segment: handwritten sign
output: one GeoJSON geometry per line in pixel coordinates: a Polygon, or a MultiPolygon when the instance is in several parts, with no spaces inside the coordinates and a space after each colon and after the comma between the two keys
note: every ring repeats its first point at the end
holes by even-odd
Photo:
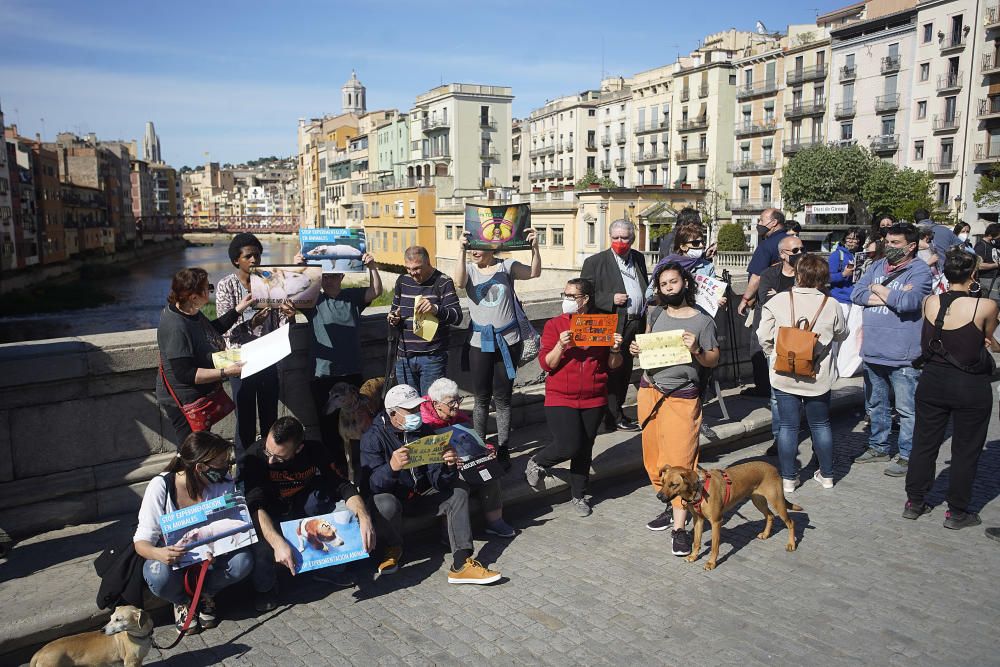
{"type": "Polygon", "coordinates": [[[433,340],[439,328],[439,321],[437,317],[429,312],[421,313],[415,312],[418,306],[425,297],[421,296],[417,296],[414,303],[413,332],[424,340],[429,341],[433,340]]]}
{"type": "Polygon", "coordinates": [[[212,353],[213,368],[222,369],[234,364],[242,361],[242,353],[240,348],[228,349],[212,353]]]}
{"type": "Polygon", "coordinates": [[[695,298],[696,304],[704,310],[710,316],[715,317],[719,306],[719,301],[725,296],[727,284],[721,281],[711,277],[703,275],[694,275],[697,285],[697,289],[695,298]]]}
{"type": "Polygon", "coordinates": [[[408,469],[424,465],[437,464],[442,463],[442,452],[448,446],[453,433],[449,431],[444,433],[427,436],[406,444],[409,454],[409,462],[403,469],[408,469]]]}
{"type": "Polygon", "coordinates": [[[572,338],[575,344],[585,346],[613,346],[618,323],[618,316],[614,314],[574,314],[571,319],[571,326],[572,338]]]}
{"type": "Polygon", "coordinates": [[[645,334],[636,335],[636,341],[640,349],[639,360],[641,369],[647,370],[682,364],[691,363],[692,359],[690,351],[685,345],[682,338],[683,330],[678,329],[645,334]]]}

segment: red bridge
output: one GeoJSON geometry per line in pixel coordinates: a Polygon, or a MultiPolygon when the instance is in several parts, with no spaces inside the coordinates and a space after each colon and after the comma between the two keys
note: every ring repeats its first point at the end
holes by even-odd
{"type": "Polygon", "coordinates": [[[232,234],[242,232],[284,234],[291,234],[298,233],[300,226],[299,216],[210,216],[206,217],[186,217],[184,223],[184,233],[219,233],[232,234]]]}

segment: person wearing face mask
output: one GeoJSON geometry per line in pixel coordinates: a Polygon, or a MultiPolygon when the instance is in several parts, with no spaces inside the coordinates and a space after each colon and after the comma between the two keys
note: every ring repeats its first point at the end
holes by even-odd
{"type": "MultiPolygon", "coordinates": [[[[160,521],[162,515],[234,492],[234,483],[230,475],[233,453],[233,443],[209,432],[194,432],[187,437],[164,472],[150,480],[144,493],[133,540],[136,553],[144,559],[143,576],[153,594],[173,604],[176,627],[180,630],[187,618],[190,599],[184,588],[184,570],[174,570],[172,566],[186,553],[183,548],[164,544],[160,521]]],[[[253,569],[254,559],[250,548],[245,548],[216,557],[208,570],[198,608],[197,618],[192,620],[187,632],[196,633],[215,626],[218,622],[214,596],[221,590],[246,578],[253,569]]]]}
{"type": "Polygon", "coordinates": [[[978,274],[984,296],[989,298],[1000,304],[1000,280],[998,280],[998,269],[1000,269],[1000,248],[996,247],[1000,237],[1000,223],[990,223],[985,229],[984,233],[974,248],[976,254],[980,259],[978,274]]]}
{"type": "Polygon", "coordinates": [[[526,463],[525,479],[533,490],[543,490],[548,467],[570,460],[571,508],[581,517],[589,516],[592,510],[586,496],[594,443],[608,400],[608,379],[610,372],[622,365],[622,336],[616,332],[612,346],[579,346],[574,343],[571,331],[571,316],[577,313],[592,313],[595,289],[593,284],[585,278],[575,278],[568,281],[561,296],[563,314],[550,319],[545,325],[541,339],[539,361],[542,370],[547,372],[544,403],[546,419],[552,439],[526,463]]]}
{"type": "Polygon", "coordinates": [[[403,554],[402,516],[428,513],[446,518],[448,537],[454,563],[448,572],[448,584],[487,584],[500,580],[501,574],[485,567],[474,558],[469,509],[469,486],[461,479],[458,468],[460,457],[452,446],[443,448],[440,463],[407,468],[410,459],[407,444],[434,433],[434,429],[421,420],[421,406],[425,401],[413,386],[401,384],[389,389],[384,400],[384,410],[377,415],[361,439],[361,479],[370,493],[379,538],[387,546],[378,567],[379,576],[398,572],[403,554]]]}
{"type": "MultiPolygon", "coordinates": [[[[658,269],[668,263],[677,263],[694,275],[701,275],[706,277],[715,278],[715,264],[706,256],[706,245],[704,232],[701,225],[682,225],[674,232],[673,237],[675,246],[672,252],[659,261],[653,271],[654,275],[658,269]]],[[[655,285],[651,281],[646,290],[646,296],[647,302],[653,298],[655,285]]],[[[720,301],[720,305],[725,305],[725,296],[720,301]]]]}
{"type": "Polygon", "coordinates": [[[862,249],[865,241],[862,227],[851,227],[845,234],[843,241],[837,244],[828,259],[830,294],[840,305],[845,319],[848,323],[848,337],[841,343],[835,345],[834,355],[838,372],[841,377],[852,377],[860,367],[860,341],[858,337],[861,327],[861,308],[855,308],[851,299],[851,293],[865,258],[862,249]]]}
{"type": "MultiPolygon", "coordinates": [[[[589,281],[596,290],[590,305],[598,313],[618,314],[618,331],[623,337],[623,345],[627,346],[641,330],[642,321],[646,308],[645,294],[648,281],[648,275],[644,255],[631,247],[635,239],[635,227],[629,220],[619,219],[609,225],[610,248],[590,256],[584,262],[580,276],[589,281]]],[[[612,372],[608,380],[607,412],[604,424],[606,430],[615,430],[638,431],[638,424],[624,415],[623,405],[632,375],[633,362],[630,356],[612,372]]]]}
{"type": "Polygon", "coordinates": [[[971,254],[975,254],[974,245],[970,239],[971,226],[967,223],[963,222],[959,222],[953,227],[953,232],[957,240],[956,245],[960,246],[962,250],[971,254]]]}
{"type": "Polygon", "coordinates": [[[943,267],[945,255],[950,248],[961,243],[960,242],[952,227],[934,222],[926,209],[916,209],[913,216],[917,229],[930,228],[933,232],[931,246],[937,258],[937,271],[943,275],[943,267]]]}
{"type": "Polygon", "coordinates": [[[890,227],[886,234],[883,259],[876,262],[857,283],[852,293],[852,302],[864,309],[862,316],[862,357],[867,386],[871,387],[869,399],[871,430],[867,449],[853,460],[857,463],[884,462],[891,461],[884,473],[897,478],[906,474],[913,439],[914,417],[914,399],[919,372],[911,363],[921,356],[921,304],[931,292],[932,276],[928,265],[916,257],[918,234],[917,228],[905,222],[890,227]],[[890,454],[891,413],[890,384],[895,397],[895,407],[899,417],[898,454],[893,460],[890,454]]]}

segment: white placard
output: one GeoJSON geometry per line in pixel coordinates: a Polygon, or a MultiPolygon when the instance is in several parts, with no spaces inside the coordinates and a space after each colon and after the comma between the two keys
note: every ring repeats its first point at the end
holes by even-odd
{"type": "Polygon", "coordinates": [[[241,345],[242,360],[244,364],[241,374],[242,380],[273,365],[291,354],[290,337],[289,339],[290,326],[286,324],[278,329],[256,340],[241,345]]]}

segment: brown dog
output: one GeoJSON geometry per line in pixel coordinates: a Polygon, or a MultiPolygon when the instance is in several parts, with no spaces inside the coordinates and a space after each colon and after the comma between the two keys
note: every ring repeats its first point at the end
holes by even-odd
{"type": "Polygon", "coordinates": [[[667,504],[675,497],[680,497],[694,517],[694,536],[692,553],[686,559],[689,563],[697,560],[700,551],[705,518],[712,524],[712,537],[710,557],[705,566],[706,571],[714,569],[717,562],[724,513],[749,497],[756,508],[764,514],[766,524],[758,539],[767,539],[771,534],[774,516],[768,506],[772,507],[788,528],[788,539],[786,550],[790,552],[796,549],[794,522],[789,516],[787,510],[801,511],[802,507],[785,500],[779,472],[773,465],[762,461],[754,461],[733,466],[724,470],[694,471],[679,467],[664,466],[660,473],[660,490],[656,496],[667,504]]]}
{"type": "Polygon", "coordinates": [[[129,667],[140,667],[152,644],[153,623],[148,613],[133,606],[118,606],[102,630],[83,633],[54,640],[35,653],[30,663],[30,667],[62,667],[81,666],[96,667],[118,665],[129,667]]]}
{"type": "Polygon", "coordinates": [[[326,520],[314,518],[308,518],[300,521],[296,529],[299,551],[304,553],[306,544],[319,551],[328,552],[330,546],[336,547],[344,544],[343,540],[338,536],[334,527],[326,520]]]}

